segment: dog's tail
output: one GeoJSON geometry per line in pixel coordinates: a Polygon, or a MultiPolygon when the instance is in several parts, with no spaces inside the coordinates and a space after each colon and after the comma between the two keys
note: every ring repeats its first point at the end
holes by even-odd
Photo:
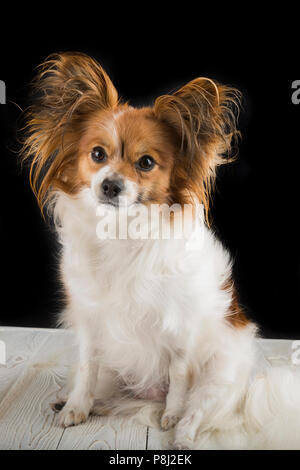
{"type": "Polygon", "coordinates": [[[244,418],[244,427],[249,438],[248,448],[263,449],[300,449],[300,370],[293,366],[278,366],[266,368],[262,373],[257,375],[251,383],[246,396],[243,412],[244,418]]]}
{"type": "Polygon", "coordinates": [[[228,417],[228,421],[222,423],[222,428],[207,431],[202,433],[200,428],[192,448],[199,449],[220,449],[275,450],[300,450],[300,370],[286,365],[273,367],[269,366],[253,377],[239,412],[228,417]]]}

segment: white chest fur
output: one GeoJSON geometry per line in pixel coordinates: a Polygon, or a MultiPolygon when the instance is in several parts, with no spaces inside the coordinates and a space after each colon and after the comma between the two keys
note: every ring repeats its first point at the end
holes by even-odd
{"type": "Polygon", "coordinates": [[[83,322],[88,323],[93,330],[97,346],[101,352],[102,361],[124,377],[132,376],[136,383],[142,382],[149,385],[167,380],[168,366],[171,355],[185,349],[188,341],[191,352],[194,344],[202,341],[205,350],[206,335],[207,329],[212,330],[212,324],[225,314],[230,302],[230,296],[220,288],[229,275],[231,267],[228,255],[207,228],[203,225],[197,228],[202,231],[198,244],[191,249],[187,239],[174,240],[99,240],[96,235],[97,219],[92,211],[87,211],[79,202],[75,204],[66,200],[58,206],[60,210],[61,226],[59,230],[63,247],[61,267],[62,274],[70,299],[69,305],[64,318],[76,328],[83,322]]]}

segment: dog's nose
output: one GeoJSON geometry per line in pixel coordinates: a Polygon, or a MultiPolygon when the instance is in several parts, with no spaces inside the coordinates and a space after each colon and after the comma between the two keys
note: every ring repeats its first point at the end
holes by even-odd
{"type": "Polygon", "coordinates": [[[107,178],[102,182],[101,188],[102,186],[102,191],[105,196],[111,199],[117,197],[124,188],[124,183],[120,180],[111,180],[107,178]]]}

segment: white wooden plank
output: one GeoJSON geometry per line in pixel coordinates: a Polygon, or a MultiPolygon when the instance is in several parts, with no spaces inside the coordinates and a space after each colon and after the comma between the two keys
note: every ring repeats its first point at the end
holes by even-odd
{"type": "MultiPolygon", "coordinates": [[[[57,418],[48,405],[57,399],[60,390],[65,383],[70,361],[70,356],[74,356],[72,342],[68,340],[67,335],[63,335],[59,332],[40,332],[44,337],[41,348],[29,347],[29,352],[26,356],[22,370],[19,369],[19,375],[0,404],[0,449],[53,449],[58,447],[62,449],[145,449],[146,445],[147,427],[134,423],[129,423],[129,420],[109,417],[93,417],[85,424],[64,430],[57,425],[57,418]]],[[[36,332],[28,331],[15,331],[11,330],[9,334],[14,335],[17,343],[17,332],[23,344],[22,349],[28,351],[25,345],[29,340],[31,345],[36,332]]],[[[11,347],[14,342],[7,335],[7,342],[11,347]]]]}
{"type": "Polygon", "coordinates": [[[0,403],[7,392],[12,385],[22,373],[30,360],[41,347],[46,340],[47,337],[45,332],[37,331],[27,328],[15,328],[17,329],[9,328],[0,328],[0,340],[4,342],[6,351],[6,364],[0,364],[0,403]]]}
{"type": "Polygon", "coordinates": [[[75,449],[80,450],[110,450],[114,449],[123,450],[142,450],[146,449],[147,427],[137,423],[132,422],[127,418],[91,416],[86,423],[66,429],[59,444],[58,449],[63,450],[75,449]]]}
{"type": "MultiPolygon", "coordinates": [[[[63,433],[63,429],[55,425],[55,416],[48,404],[55,401],[62,386],[66,379],[67,366],[62,361],[65,355],[61,353],[66,351],[65,358],[71,347],[65,334],[52,334],[48,332],[38,332],[44,336],[44,341],[40,343],[40,347],[33,349],[32,355],[28,357],[26,363],[20,371],[14,382],[6,392],[0,403],[0,449],[51,449],[56,448],[63,433]]],[[[29,333],[28,338],[33,338],[29,333]]]]}
{"type": "MultiPolygon", "coordinates": [[[[163,450],[171,447],[173,439],[173,431],[165,432],[158,428],[145,426],[127,418],[105,417],[91,417],[87,423],[64,430],[57,425],[57,418],[48,405],[61,396],[61,389],[65,383],[70,364],[75,352],[72,334],[63,330],[43,329],[6,328],[0,327],[0,340],[5,341],[7,352],[7,364],[0,366],[0,449],[116,449],[120,450],[140,449],[163,450]]],[[[292,340],[271,340],[259,339],[259,345],[264,357],[273,365],[292,364],[292,340]]]]}
{"type": "Polygon", "coordinates": [[[276,340],[270,339],[259,339],[258,342],[260,348],[264,356],[267,360],[270,365],[273,366],[285,365],[292,366],[293,362],[292,361],[292,356],[294,351],[292,347],[293,341],[291,340],[280,339],[276,340]]]}
{"type": "Polygon", "coordinates": [[[147,449],[150,450],[163,450],[172,449],[172,445],[174,441],[174,430],[166,431],[164,431],[159,428],[150,427],[148,428],[147,449]]]}
{"type": "Polygon", "coordinates": [[[22,392],[11,395],[0,412],[0,449],[51,449],[56,448],[64,430],[55,426],[53,413],[49,406],[49,402],[53,401],[56,392],[60,387],[59,381],[56,375],[49,370],[36,370],[30,369],[24,378],[23,382],[18,384],[21,386],[22,392]]]}

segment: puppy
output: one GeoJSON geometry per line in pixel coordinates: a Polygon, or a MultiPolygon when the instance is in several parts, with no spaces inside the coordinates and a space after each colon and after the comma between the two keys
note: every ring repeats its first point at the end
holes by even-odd
{"type": "Polygon", "coordinates": [[[165,403],[160,426],[166,430],[175,426],[175,447],[186,447],[198,432],[225,427],[243,402],[254,362],[256,326],[248,320],[239,304],[231,275],[231,258],[208,227],[209,201],[215,178],[217,166],[230,161],[231,146],[238,135],[236,123],[239,95],[238,91],[205,78],[197,78],[173,93],[158,97],[152,107],[135,108],[119,100],[117,92],[109,77],[97,62],[82,53],[63,53],[49,57],[41,66],[35,82],[36,100],[27,113],[27,130],[23,150],[24,159],[30,159],[30,181],[40,207],[53,217],[61,246],[60,270],[67,305],[61,317],[63,326],[74,329],[79,343],[79,357],[73,386],[66,403],[60,411],[61,426],[70,426],[86,421],[93,408],[96,399],[106,403],[121,389],[133,396],[165,403]],[[166,209],[176,206],[169,219],[170,237],[162,237],[159,222],[153,221],[154,230],[145,229],[146,236],[140,238],[126,227],[125,236],[103,237],[103,222],[117,230],[124,221],[134,223],[135,217],[129,210],[144,210],[138,224],[143,228],[149,220],[154,220],[151,210],[155,205],[165,221],[166,209]],[[179,215],[187,215],[188,228],[182,236],[174,237],[171,232],[179,215]]]}

